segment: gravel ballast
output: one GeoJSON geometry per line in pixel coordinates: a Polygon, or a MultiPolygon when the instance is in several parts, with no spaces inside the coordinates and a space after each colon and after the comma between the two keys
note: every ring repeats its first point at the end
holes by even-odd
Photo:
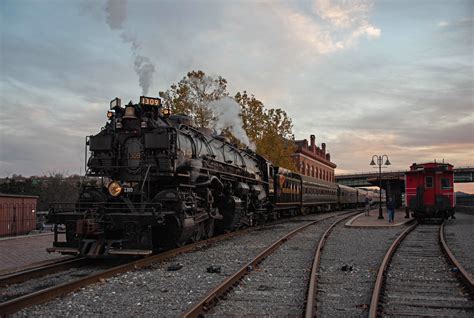
{"type": "Polygon", "coordinates": [[[334,230],[329,237],[322,254],[319,277],[317,300],[317,317],[367,317],[368,309],[379,266],[391,243],[405,227],[403,226],[391,228],[356,228],[339,225],[334,230]]]}
{"type": "Polygon", "coordinates": [[[386,277],[381,305],[383,317],[407,317],[411,316],[438,317],[474,317],[474,302],[463,288],[442,252],[439,242],[439,225],[418,225],[399,245],[390,263],[386,277]]]}
{"type": "Polygon", "coordinates": [[[229,316],[246,316],[250,317],[261,316],[275,317],[280,316],[290,316],[295,317],[303,315],[310,272],[315,251],[320,238],[328,226],[337,219],[333,218],[313,225],[309,227],[286,242],[276,251],[259,264],[258,268],[245,277],[242,282],[227,295],[224,300],[218,302],[217,306],[206,315],[218,317],[229,316]]]}
{"type": "Polygon", "coordinates": [[[456,258],[466,270],[474,277],[474,214],[460,213],[456,213],[456,219],[446,221],[445,226],[445,238],[448,246],[456,258]]]}
{"type": "Polygon", "coordinates": [[[168,261],[154,266],[150,268],[131,272],[108,279],[102,284],[98,284],[84,288],[79,291],[61,299],[57,299],[45,304],[23,310],[17,315],[24,316],[37,316],[41,315],[54,316],[88,316],[95,315],[118,316],[160,316],[173,317],[178,316],[223,280],[249,261],[268,245],[291,230],[303,224],[304,220],[309,220],[323,217],[319,215],[312,215],[301,218],[296,218],[285,223],[250,232],[243,236],[230,239],[204,249],[180,255],[168,261]],[[210,273],[206,270],[211,266],[220,268],[220,273],[210,273]],[[173,265],[180,270],[172,271],[167,269],[173,265]]]}

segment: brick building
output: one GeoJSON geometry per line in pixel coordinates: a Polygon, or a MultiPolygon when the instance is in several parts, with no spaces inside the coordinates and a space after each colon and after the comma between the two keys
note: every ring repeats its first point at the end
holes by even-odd
{"type": "Polygon", "coordinates": [[[330,154],[326,152],[326,144],[322,143],[320,149],[316,144],[315,135],[311,135],[309,146],[307,139],[301,140],[296,140],[297,149],[292,156],[295,161],[296,167],[301,174],[328,181],[335,182],[334,170],[337,166],[330,161],[330,154]]]}

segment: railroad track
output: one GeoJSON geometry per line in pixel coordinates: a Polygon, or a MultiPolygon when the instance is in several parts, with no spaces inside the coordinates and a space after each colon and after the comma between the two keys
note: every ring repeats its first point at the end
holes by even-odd
{"type": "Polygon", "coordinates": [[[444,236],[444,225],[419,225],[415,223],[402,232],[388,250],[379,269],[371,301],[369,313],[370,318],[381,316],[435,316],[474,317],[473,281],[471,277],[456,260],[447,245],[444,236]]]}
{"type": "MultiPolygon", "coordinates": [[[[321,239],[315,254],[313,269],[317,270],[322,249],[328,235],[335,225],[361,212],[350,211],[337,215],[332,215],[309,221],[276,240],[250,261],[243,266],[233,274],[228,277],[220,284],[209,292],[186,311],[182,315],[182,317],[198,317],[208,313],[212,313],[213,308],[218,305],[219,299],[224,299],[235,287],[239,285],[246,276],[256,271],[260,272],[265,271],[265,267],[260,265],[265,259],[275,252],[285,243],[292,239],[296,234],[300,234],[312,226],[327,220],[331,218],[343,215],[326,230],[321,239]]],[[[307,303],[311,302],[309,308],[311,315],[313,311],[313,300],[315,296],[315,284],[308,290],[308,298],[307,303]]],[[[272,286],[259,285],[257,288],[260,292],[260,288],[267,289],[278,289],[272,286]]],[[[234,311],[234,315],[245,315],[234,311]]],[[[311,279],[312,281],[315,277],[312,273],[311,279]]],[[[215,315],[219,316],[223,313],[220,312],[215,315]]],[[[271,269],[266,273],[271,274],[271,269]]],[[[283,271],[290,269],[282,268],[283,271]]]]}
{"type": "MultiPolygon", "coordinates": [[[[151,266],[151,265],[162,262],[181,254],[208,247],[218,242],[226,240],[237,236],[241,236],[251,231],[257,231],[289,220],[283,220],[256,227],[248,228],[239,231],[223,234],[207,240],[201,241],[172,250],[156,255],[103,270],[94,271],[93,273],[52,286],[33,291],[7,300],[0,303],[0,316],[2,317],[16,312],[24,308],[40,304],[61,296],[65,295],[81,288],[95,283],[102,282],[106,279],[119,274],[151,266]]],[[[23,277],[17,281],[26,281],[34,276],[38,277],[43,274],[34,274],[30,273],[25,275],[33,275],[28,278],[23,277]]],[[[88,262],[83,260],[77,259],[76,262],[88,262]]],[[[299,222],[296,217],[291,221],[299,222]]],[[[57,264],[58,268],[65,265],[57,264]]],[[[4,291],[0,290],[0,295],[4,291]]],[[[337,216],[337,213],[332,214],[337,216]]],[[[56,272],[62,269],[57,269],[56,272]]],[[[13,281],[12,279],[9,284],[13,281]]]]}
{"type": "Polygon", "coordinates": [[[21,283],[31,279],[41,277],[46,275],[55,273],[72,268],[82,266],[86,264],[86,258],[80,257],[82,258],[62,259],[58,260],[41,265],[37,266],[37,265],[27,268],[16,271],[0,276],[0,288],[2,288],[9,285],[21,283]]]}

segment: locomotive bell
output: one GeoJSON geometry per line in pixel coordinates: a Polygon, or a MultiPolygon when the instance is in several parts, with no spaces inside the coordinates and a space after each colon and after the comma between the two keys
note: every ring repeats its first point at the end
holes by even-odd
{"type": "Polygon", "coordinates": [[[126,119],[135,119],[137,118],[135,112],[135,108],[134,106],[129,104],[129,105],[126,106],[125,111],[123,118],[126,119]]]}

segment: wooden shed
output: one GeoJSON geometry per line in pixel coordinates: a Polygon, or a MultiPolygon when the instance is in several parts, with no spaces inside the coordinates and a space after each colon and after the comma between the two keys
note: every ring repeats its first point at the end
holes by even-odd
{"type": "Polygon", "coordinates": [[[27,234],[36,228],[36,209],[38,197],[37,196],[6,194],[0,194],[0,237],[20,235],[27,234]]]}

